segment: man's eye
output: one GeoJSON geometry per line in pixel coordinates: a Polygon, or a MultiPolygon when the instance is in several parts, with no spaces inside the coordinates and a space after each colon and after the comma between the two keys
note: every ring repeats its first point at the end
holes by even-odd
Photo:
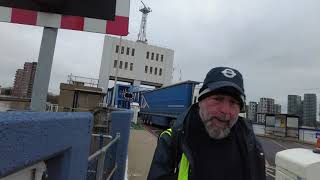
{"type": "Polygon", "coordinates": [[[235,100],[231,100],[230,103],[236,105],[240,105],[240,102],[235,100]]]}
{"type": "Polygon", "coordinates": [[[213,100],[218,101],[220,102],[224,100],[224,98],[222,97],[212,97],[213,100]]]}

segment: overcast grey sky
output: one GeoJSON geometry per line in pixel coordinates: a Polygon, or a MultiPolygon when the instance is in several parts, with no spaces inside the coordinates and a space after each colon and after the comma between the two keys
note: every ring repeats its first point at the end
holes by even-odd
{"type": "MultiPolygon", "coordinates": [[[[174,80],[179,79],[179,68],[182,72],[182,80],[193,80],[202,81],[207,71],[211,68],[217,66],[229,66],[239,69],[243,74],[245,81],[245,88],[249,101],[257,101],[261,97],[269,97],[273,98],[282,105],[282,110],[286,112],[287,94],[317,93],[320,96],[320,77],[320,36],[319,11],[320,1],[314,0],[261,0],[257,1],[247,0],[204,0],[200,1],[188,0],[163,0],[159,1],[153,0],[145,0],[146,4],[150,6],[153,10],[148,17],[147,36],[150,44],[168,47],[175,50],[174,67],[178,70],[174,72],[174,80]]],[[[56,46],[49,91],[59,94],[59,82],[66,82],[68,74],[98,78],[104,35],[92,33],[63,30],[59,30],[56,46]]],[[[12,86],[16,69],[22,68],[24,61],[37,61],[42,33],[42,28],[15,24],[0,23],[0,86],[12,86]]],[[[141,15],[139,11],[140,1],[136,0],[131,0],[129,35],[128,39],[136,40],[141,20],[141,15]]]]}

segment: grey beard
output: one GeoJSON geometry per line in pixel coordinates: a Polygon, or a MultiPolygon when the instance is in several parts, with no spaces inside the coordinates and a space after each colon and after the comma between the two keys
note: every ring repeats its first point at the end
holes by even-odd
{"type": "Polygon", "coordinates": [[[200,116],[204,124],[206,130],[209,136],[214,139],[222,139],[227,137],[230,133],[232,128],[236,121],[232,121],[228,120],[227,121],[232,122],[228,124],[228,127],[221,129],[221,128],[210,125],[210,123],[213,119],[217,119],[221,121],[225,121],[227,120],[224,118],[214,116],[210,116],[206,119],[205,120],[202,113],[200,113],[200,116]]]}

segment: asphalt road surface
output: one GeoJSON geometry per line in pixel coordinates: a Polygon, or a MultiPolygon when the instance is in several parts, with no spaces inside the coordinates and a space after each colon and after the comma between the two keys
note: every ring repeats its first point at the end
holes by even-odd
{"type": "Polygon", "coordinates": [[[264,137],[258,137],[258,138],[261,143],[263,147],[265,152],[266,162],[266,166],[267,180],[274,180],[275,178],[275,156],[277,152],[288,149],[297,148],[303,148],[312,149],[315,147],[312,145],[304,144],[290,141],[275,139],[268,138],[264,137]]]}

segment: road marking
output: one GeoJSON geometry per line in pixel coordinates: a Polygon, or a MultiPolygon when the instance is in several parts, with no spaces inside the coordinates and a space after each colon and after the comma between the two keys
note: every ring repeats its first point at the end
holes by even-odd
{"type": "Polygon", "coordinates": [[[266,171],[269,172],[274,173],[274,170],[272,169],[266,168],[266,171]]]}
{"type": "Polygon", "coordinates": [[[268,166],[269,168],[270,164],[265,158],[265,164],[267,168],[268,166]]]}
{"type": "Polygon", "coordinates": [[[267,177],[268,175],[274,178],[275,178],[275,175],[272,174],[268,172],[266,172],[267,177]]]}
{"type": "Polygon", "coordinates": [[[272,139],[271,140],[272,142],[278,145],[284,149],[289,149],[289,148],[283,145],[272,139]]]}

